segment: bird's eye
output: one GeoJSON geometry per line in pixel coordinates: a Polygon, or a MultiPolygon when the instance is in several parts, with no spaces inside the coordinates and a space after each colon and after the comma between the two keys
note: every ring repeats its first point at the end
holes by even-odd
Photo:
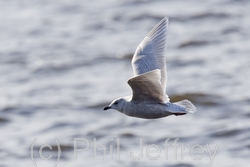
{"type": "Polygon", "coordinates": [[[115,105],[119,104],[118,103],[118,101],[114,102],[115,105]]]}

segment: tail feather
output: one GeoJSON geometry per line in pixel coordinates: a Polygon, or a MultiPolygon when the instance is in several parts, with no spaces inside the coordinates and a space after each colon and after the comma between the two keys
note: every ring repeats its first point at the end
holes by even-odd
{"type": "Polygon", "coordinates": [[[188,100],[185,99],[185,100],[180,101],[173,104],[176,104],[182,107],[184,107],[186,112],[193,113],[197,111],[195,106],[188,100]]]}

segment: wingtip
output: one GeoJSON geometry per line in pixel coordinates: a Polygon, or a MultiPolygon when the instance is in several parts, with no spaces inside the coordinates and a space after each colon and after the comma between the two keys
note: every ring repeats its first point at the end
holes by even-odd
{"type": "Polygon", "coordinates": [[[147,37],[153,40],[156,39],[158,39],[159,36],[162,36],[162,33],[165,33],[166,34],[168,27],[169,19],[167,16],[165,17],[159,22],[158,23],[147,35],[146,37],[147,37]]]}
{"type": "Polygon", "coordinates": [[[167,16],[166,16],[161,20],[167,23],[165,24],[168,26],[169,21],[169,17],[167,16]]]}
{"type": "Polygon", "coordinates": [[[169,17],[167,16],[166,15],[163,19],[167,20],[165,21],[168,22],[169,22],[169,17]]]}

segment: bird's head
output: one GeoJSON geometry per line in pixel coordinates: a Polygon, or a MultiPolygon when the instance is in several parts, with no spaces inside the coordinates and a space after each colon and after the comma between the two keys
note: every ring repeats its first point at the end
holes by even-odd
{"type": "Polygon", "coordinates": [[[112,103],[111,101],[111,104],[103,109],[103,110],[114,109],[118,111],[122,112],[123,107],[126,101],[124,98],[117,98],[119,99],[115,99],[112,103]]]}

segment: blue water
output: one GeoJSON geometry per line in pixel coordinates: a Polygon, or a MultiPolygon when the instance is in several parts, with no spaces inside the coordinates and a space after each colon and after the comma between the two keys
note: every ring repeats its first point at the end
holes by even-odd
{"type": "Polygon", "coordinates": [[[35,139],[33,157],[37,166],[54,166],[57,160],[58,154],[56,139],[60,145],[61,151],[61,156],[57,166],[147,166],[194,167],[210,165],[223,167],[248,166],[250,162],[250,78],[250,49],[249,45],[250,37],[249,29],[250,25],[250,2],[246,0],[224,0],[220,1],[212,0],[165,1],[121,0],[92,1],[78,0],[0,1],[0,135],[0,167],[20,166],[33,166],[30,149],[35,139]],[[118,112],[111,110],[105,112],[101,109],[116,98],[131,94],[127,81],[133,74],[131,66],[131,60],[133,53],[138,45],[149,31],[166,15],[170,18],[166,51],[168,74],[167,92],[172,102],[186,98],[192,101],[197,107],[198,113],[177,117],[173,116],[154,120],[146,120],[128,117],[118,112]],[[195,154],[203,157],[197,161],[191,156],[190,151],[195,144],[201,145],[199,152],[203,148],[203,153],[195,154]],[[158,160],[151,160],[147,155],[147,148],[153,144],[162,152],[150,153],[151,157],[159,156],[158,160]],[[170,146],[166,157],[166,151],[163,145],[168,137],[170,145],[179,137],[176,153],[175,148],[170,146]],[[103,158],[102,146],[98,148],[94,157],[94,137],[97,144],[106,146],[107,156],[103,158]],[[48,160],[43,160],[38,151],[44,143],[53,147],[51,151],[47,146],[43,150],[43,157],[53,156],[48,160]],[[85,141],[77,141],[77,149],[84,149],[89,145],[88,149],[77,152],[77,161],[74,156],[74,141],[77,137],[85,141]],[[131,151],[135,157],[140,155],[140,137],[143,143],[143,157],[139,160],[134,160],[131,156],[131,151]],[[181,150],[183,145],[190,145],[183,151],[181,150]],[[120,159],[117,155],[117,147],[119,147],[120,159]],[[117,145],[118,137],[121,144],[117,145]],[[214,156],[212,160],[209,151],[214,156]]]}

